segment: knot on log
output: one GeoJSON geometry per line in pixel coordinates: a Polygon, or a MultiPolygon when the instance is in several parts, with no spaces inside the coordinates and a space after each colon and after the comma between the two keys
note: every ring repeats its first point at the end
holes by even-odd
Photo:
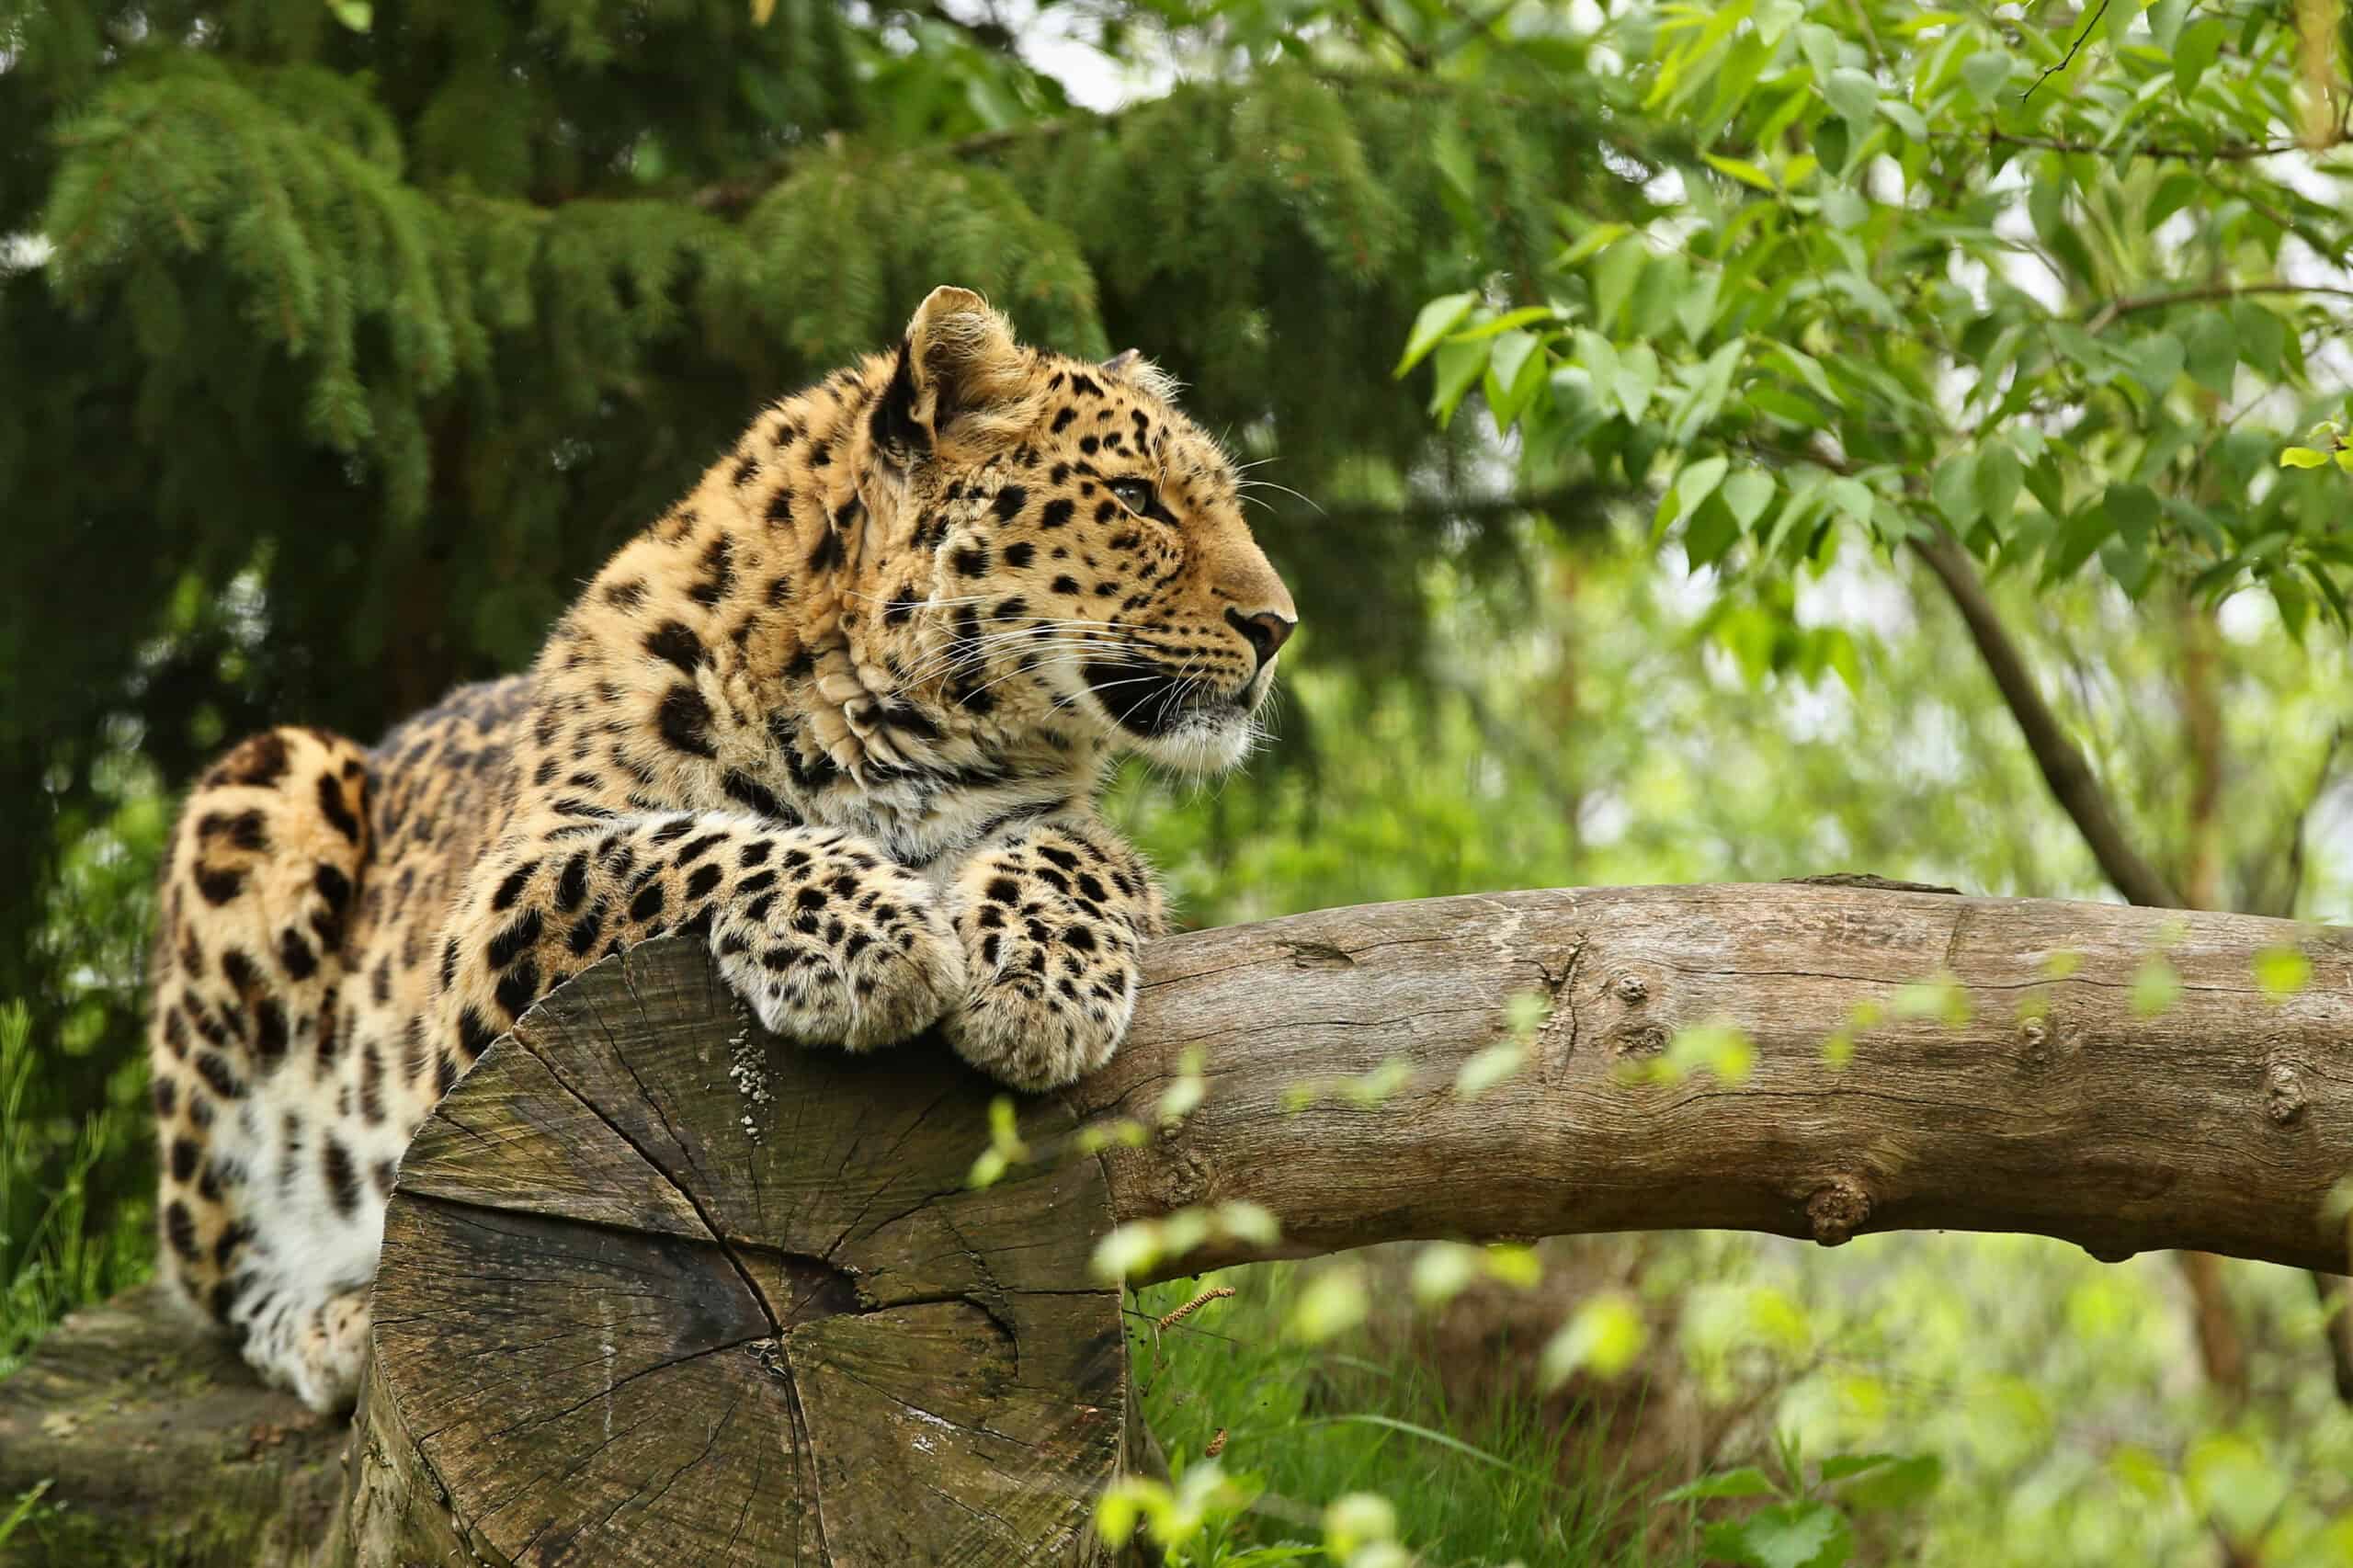
{"type": "Polygon", "coordinates": [[[1828,1248],[1847,1243],[1869,1219],[1872,1206],[1867,1190],[1857,1178],[1842,1173],[1814,1190],[1807,1200],[1806,1210],[1813,1240],[1828,1248]]]}
{"type": "Polygon", "coordinates": [[[2268,1068],[2268,1113],[2273,1123],[2285,1127],[2296,1121],[2305,1108],[2306,1097],[2301,1076],[2291,1063],[2275,1061],[2268,1068]]]}

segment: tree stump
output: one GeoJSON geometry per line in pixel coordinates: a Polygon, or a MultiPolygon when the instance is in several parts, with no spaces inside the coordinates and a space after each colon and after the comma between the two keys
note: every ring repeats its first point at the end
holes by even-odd
{"type": "MultiPolygon", "coordinates": [[[[483,1058],[424,1127],[402,1167],[374,1298],[375,1339],[353,1444],[341,1561],[357,1568],[428,1563],[708,1565],[1096,1562],[1092,1501],[1120,1469],[1131,1401],[1120,1294],[1088,1274],[1093,1243],[1112,1222],[1104,1175],[1094,1159],[1019,1169],[983,1191],[965,1185],[998,1088],[927,1040],[858,1059],[768,1037],[728,994],[699,943],[676,938],[598,964],[548,998],[483,1058]]],[[[1050,1102],[1029,1102],[1024,1127],[1044,1134],[1071,1121],[1050,1102]]]]}

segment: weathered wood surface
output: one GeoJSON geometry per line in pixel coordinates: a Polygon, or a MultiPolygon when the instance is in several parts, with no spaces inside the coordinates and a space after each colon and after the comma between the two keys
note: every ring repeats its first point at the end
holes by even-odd
{"type": "Polygon", "coordinates": [[[313,1415],[290,1396],[263,1389],[224,1344],[176,1314],[152,1285],[80,1312],[43,1341],[34,1360],[0,1384],[0,1515],[29,1489],[49,1482],[41,1510],[0,1548],[0,1562],[11,1568],[112,1568],[165,1562],[176,1568],[304,1568],[324,1535],[342,1484],[346,1425],[313,1415]]]}
{"type": "MultiPolygon", "coordinates": [[[[1112,1222],[1234,1198],[1266,1204],[1284,1228],[1272,1249],[1223,1243],[1176,1267],[1409,1238],[1733,1226],[1838,1242],[1859,1232],[1919,1226],[2023,1231],[2072,1239],[2103,1256],[2182,1246],[2343,1271],[2347,1237],[2328,1196],[2353,1170],[2353,933],[2248,917],[1824,884],[1530,892],[1336,910],[1154,943],[1132,1040],[1103,1074],[1021,1109],[1033,1143],[1089,1119],[1153,1116],[1187,1049],[1204,1052],[1209,1093],[1182,1126],[1132,1148],[962,1190],[994,1090],[927,1040],[861,1060],[786,1049],[744,1028],[692,942],[656,943],[563,991],[463,1084],[411,1155],[391,1221],[379,1345],[335,1562],[707,1563],[1084,1561],[1091,1492],[1114,1471],[1128,1401],[1114,1298],[1084,1275],[1091,1241],[1112,1222]],[[1756,1051],[1745,1083],[1623,1081],[1683,1027],[1734,1024],[1756,1051]],[[1552,1006],[1521,1072],[1467,1104],[1453,1090],[1461,1064],[1502,1038],[1507,999],[1532,991],[1552,1006]],[[1961,984],[1970,1020],[1898,1016],[1858,1031],[1843,1069],[1823,1049],[1866,1006],[1943,974],[1961,984]],[[1394,1058],[1411,1069],[1404,1086],[1372,1106],[1336,1094],[1292,1112],[1288,1089],[1365,1074],[1394,1058]],[[2286,945],[2308,955],[2310,986],[2275,1000],[2255,980],[2256,954],[2286,945]],[[2160,950],[2181,984],[2170,1008],[2136,1017],[2134,979],[2160,950]],[[739,1054],[769,1075],[764,1105],[731,1074],[739,1054]]],[[[293,1417],[285,1447],[234,1460],[269,1397],[138,1365],[154,1310],[135,1300],[78,1320],[0,1392],[0,1488],[44,1476],[140,1529],[203,1496],[244,1496],[218,1467],[187,1492],[176,1462],[129,1462],[143,1425],[190,1434],[217,1465],[284,1462],[313,1477],[326,1446],[293,1417]],[[125,1388],[178,1392],[143,1415],[26,1446],[47,1410],[88,1410],[118,1353],[125,1388]]]]}
{"type": "Polygon", "coordinates": [[[746,1022],[698,943],[649,944],[586,973],[535,1010],[476,1067],[422,1131],[404,1165],[374,1299],[376,1344],[356,1436],[347,1560],[366,1568],[420,1562],[645,1565],[1087,1563],[1097,1560],[1091,1500],[1119,1470],[1130,1400],[1120,1295],[1087,1276],[1092,1240],[1110,1223],[1104,1174],[1093,1161],[1024,1170],[982,1191],[965,1176],[987,1138],[992,1084],[929,1047],[863,1058],[785,1047],[746,1022]]]}
{"type": "Polygon", "coordinates": [[[2104,1257],[2184,1247],[2345,1273],[2348,1233],[2331,1189],[2353,1174],[2353,932],[2256,917],[1829,885],[1770,884],[1524,892],[1347,908],[1188,935],[1154,945],[1135,1034],[1111,1065],[1061,1097],[1074,1117],[1148,1116],[1188,1047],[1206,1053],[1208,1096],[1177,1132],[1106,1156],[1115,1215],[1130,1221],[1188,1204],[1247,1199],[1274,1210],[1284,1238],[1273,1250],[1223,1243],[1177,1267],[1413,1237],[1495,1237],[1687,1228],[1745,1228],[1836,1243],[1860,1232],[1926,1228],[2026,1232],[2068,1239],[2104,1257]],[[1741,1028],[1756,1051],[1747,1082],[1625,1083],[1620,1068],[1662,1051],[1678,1028],[1718,1021],[1741,1028]],[[1463,1062],[1501,1038],[1506,998],[1533,991],[1553,1008],[1520,1074],[1465,1104],[1451,1087],[1463,1062]],[[1972,1015],[1966,1025],[1902,1017],[1858,1032],[1843,1070],[1825,1061],[1824,1044],[1865,1002],[1888,1007],[1902,987],[1943,974],[1959,980],[1972,1015]],[[1408,1086],[1371,1108],[1332,1095],[1294,1114],[1282,1102],[1290,1085],[1366,1074],[1393,1058],[1414,1069],[1408,1086]],[[2279,946],[2302,949],[2313,970],[2304,991],[2275,1001],[2256,983],[2255,956],[2279,946]],[[2159,952],[2182,987],[2165,1011],[2136,1017],[2134,979],[2159,952]]]}

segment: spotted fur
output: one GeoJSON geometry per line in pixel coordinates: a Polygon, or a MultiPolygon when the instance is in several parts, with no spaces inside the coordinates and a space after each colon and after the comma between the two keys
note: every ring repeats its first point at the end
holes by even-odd
{"type": "Polygon", "coordinates": [[[1238,477],[1218,447],[1174,409],[1166,380],[1131,353],[1100,366],[1021,347],[976,295],[941,288],[924,301],[899,347],[766,409],[685,499],[617,553],[560,619],[529,674],[462,689],[368,749],[321,732],[280,728],[243,742],[199,781],[174,832],[153,960],[153,1038],[165,1271],[184,1297],[237,1337],[253,1364],[321,1410],[347,1403],[363,1354],[384,1206],[410,1137],[434,1105],[525,1008],[587,964],[663,932],[702,935],[728,981],[767,1027],[798,1041],[864,1051],[938,1028],[961,1056],[1018,1088],[1060,1085],[1108,1059],[1134,1009],[1138,944],[1164,923],[1152,872],[1093,809],[1107,763],[1125,749],[1197,771],[1239,762],[1296,612],[1240,517],[1238,477]]]}

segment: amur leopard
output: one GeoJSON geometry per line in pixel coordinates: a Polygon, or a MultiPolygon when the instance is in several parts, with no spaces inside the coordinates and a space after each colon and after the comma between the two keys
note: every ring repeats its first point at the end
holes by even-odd
{"type": "Polygon", "coordinates": [[[1148,866],[1096,812],[1107,764],[1126,750],[1190,771],[1229,768],[1246,754],[1296,609],[1242,517],[1238,475],[1221,448],[1172,405],[1172,383],[1131,352],[1099,365],[1023,346],[976,293],[941,287],[922,301],[899,345],[765,410],[684,500],[614,555],[557,623],[529,674],[463,688],[368,747],[314,729],[280,728],[244,740],[200,778],[178,821],[165,869],[152,977],[153,1094],[163,1165],[159,1208],[165,1275],[267,1376],[323,1411],[348,1404],[363,1358],[383,1213],[405,1146],[435,1104],[527,1007],[586,965],[660,933],[696,932],[761,1023],[791,1040],[862,1051],[936,1028],[967,1062],[1025,1090],[1064,1085],[1110,1057],[1135,1007],[1139,942],[1163,928],[1163,903],[1148,866]]]}

